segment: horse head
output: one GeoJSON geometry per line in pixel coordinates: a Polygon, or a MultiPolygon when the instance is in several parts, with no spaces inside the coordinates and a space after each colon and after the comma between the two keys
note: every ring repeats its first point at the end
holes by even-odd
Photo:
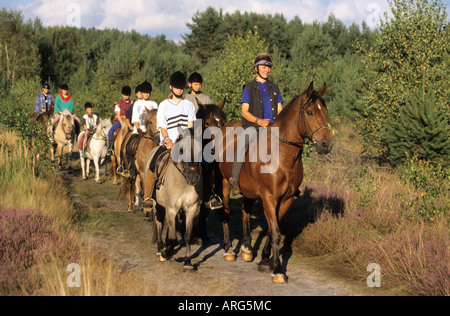
{"type": "Polygon", "coordinates": [[[225,98],[217,105],[213,104],[209,104],[205,105],[196,99],[199,106],[199,110],[197,113],[197,119],[202,119],[202,125],[203,129],[211,127],[216,127],[221,128],[225,125],[227,121],[227,117],[223,109],[226,102],[225,98]]]}
{"type": "Polygon", "coordinates": [[[157,128],[157,111],[156,109],[150,110],[146,108],[146,110],[145,127],[147,132],[153,139],[156,144],[159,144],[160,140],[160,138],[159,140],[160,134],[157,128]]]}
{"type": "Polygon", "coordinates": [[[62,113],[59,124],[60,124],[65,135],[66,140],[71,140],[74,132],[75,126],[74,118],[73,117],[69,110],[64,110],[62,113]]]}
{"type": "Polygon", "coordinates": [[[318,92],[315,91],[313,82],[311,82],[309,88],[304,92],[293,99],[283,110],[277,118],[271,125],[271,127],[278,127],[280,132],[279,140],[284,143],[298,147],[302,147],[308,139],[314,146],[319,154],[326,154],[330,152],[332,148],[332,142],[330,130],[328,126],[327,119],[328,112],[325,100],[323,98],[326,91],[326,84],[323,85],[318,92]]]}
{"type": "Polygon", "coordinates": [[[108,118],[104,118],[106,119],[100,120],[99,126],[97,128],[96,134],[97,138],[102,139],[106,139],[108,138],[108,134],[111,128],[112,128],[112,124],[110,120],[108,118]]]}
{"type": "Polygon", "coordinates": [[[323,97],[325,94],[327,87],[325,83],[323,85],[317,93],[314,89],[314,84],[312,81],[309,87],[303,94],[302,97],[304,101],[301,105],[300,114],[303,119],[304,124],[300,128],[302,135],[311,141],[319,154],[326,154],[330,152],[332,148],[332,140],[330,130],[327,121],[328,109],[325,101],[323,97]]]}
{"type": "Polygon", "coordinates": [[[186,129],[182,130],[178,125],[179,132],[179,136],[172,150],[171,156],[175,164],[180,172],[185,178],[188,184],[194,186],[198,183],[201,178],[202,145],[201,141],[196,139],[194,133],[194,129],[186,129]]]}

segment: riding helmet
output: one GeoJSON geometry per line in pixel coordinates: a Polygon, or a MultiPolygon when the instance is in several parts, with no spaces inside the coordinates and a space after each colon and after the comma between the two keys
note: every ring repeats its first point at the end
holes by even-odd
{"type": "Polygon", "coordinates": [[[253,68],[254,67],[256,67],[260,65],[272,67],[273,65],[272,59],[270,55],[265,53],[260,53],[255,59],[253,68]]]}
{"type": "Polygon", "coordinates": [[[127,86],[124,86],[122,89],[122,95],[129,96],[131,95],[131,87],[127,86]]]}
{"type": "Polygon", "coordinates": [[[199,83],[203,83],[203,79],[201,75],[199,73],[195,72],[194,73],[190,75],[189,79],[189,83],[195,83],[193,82],[199,83]]]}
{"type": "Polygon", "coordinates": [[[150,84],[147,80],[143,82],[140,86],[140,91],[143,93],[151,93],[152,91],[152,87],[151,82],[150,84]]]}
{"type": "Polygon", "coordinates": [[[175,88],[180,89],[185,89],[186,87],[186,76],[182,73],[180,71],[176,71],[178,72],[173,73],[170,78],[170,85],[175,88]]]}

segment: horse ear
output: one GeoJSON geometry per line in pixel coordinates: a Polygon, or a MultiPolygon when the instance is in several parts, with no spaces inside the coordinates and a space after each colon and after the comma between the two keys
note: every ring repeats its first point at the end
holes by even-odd
{"type": "Polygon", "coordinates": [[[220,109],[224,109],[223,108],[226,103],[226,98],[225,98],[217,105],[220,109]]]}
{"type": "Polygon", "coordinates": [[[197,98],[195,98],[197,102],[198,105],[205,109],[206,108],[204,104],[197,98]]]}
{"type": "Polygon", "coordinates": [[[325,82],[318,92],[321,97],[322,97],[324,96],[327,89],[327,86],[325,82]]]}
{"type": "Polygon", "coordinates": [[[314,91],[314,81],[312,81],[309,86],[309,87],[306,92],[306,97],[309,98],[312,94],[314,91]]]}
{"type": "Polygon", "coordinates": [[[149,110],[146,106],[145,109],[148,116],[152,115],[151,114],[151,110],[149,110]]]}

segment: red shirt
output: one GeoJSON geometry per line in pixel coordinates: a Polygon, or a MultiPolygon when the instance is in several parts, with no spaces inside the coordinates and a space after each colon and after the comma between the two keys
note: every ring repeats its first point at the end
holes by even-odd
{"type": "MultiPolygon", "coordinates": [[[[118,101],[117,104],[119,107],[121,111],[120,112],[120,116],[125,116],[127,110],[131,104],[131,102],[129,101],[125,101],[122,99],[118,101]]],[[[117,120],[119,119],[115,118],[116,121],[119,121],[117,120]]]]}

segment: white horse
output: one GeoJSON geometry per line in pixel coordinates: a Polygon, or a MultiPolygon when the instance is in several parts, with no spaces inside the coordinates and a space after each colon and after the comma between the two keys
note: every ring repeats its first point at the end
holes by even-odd
{"type": "Polygon", "coordinates": [[[96,176],[95,180],[97,183],[101,183],[100,176],[99,177],[100,170],[100,166],[105,160],[107,156],[107,152],[108,148],[107,146],[108,132],[112,128],[112,124],[109,119],[105,119],[100,121],[100,123],[96,131],[91,140],[89,145],[86,149],[85,153],[86,157],[84,159],[82,156],[82,152],[80,149],[80,156],[83,180],[87,180],[89,176],[90,170],[90,161],[93,160],[95,166],[96,172],[96,176]]]}
{"type": "MultiPolygon", "coordinates": [[[[62,168],[63,149],[67,146],[68,148],[68,169],[71,170],[71,157],[75,139],[76,139],[76,134],[75,121],[72,115],[69,110],[64,110],[61,115],[55,130],[54,137],[54,143],[56,143],[57,151],[59,159],[58,167],[62,168]]],[[[55,147],[51,146],[51,161],[54,162],[54,148],[55,147]]]]}

